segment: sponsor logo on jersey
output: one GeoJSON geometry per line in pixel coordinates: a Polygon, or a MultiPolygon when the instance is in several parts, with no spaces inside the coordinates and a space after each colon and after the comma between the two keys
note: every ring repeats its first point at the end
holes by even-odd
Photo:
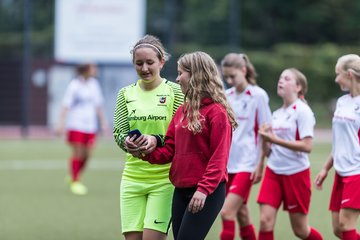
{"type": "Polygon", "coordinates": [[[167,116],[148,115],[147,116],[143,115],[145,116],[135,116],[129,115],[128,117],[128,121],[145,121],[149,120],[158,121],[162,121],[167,120],[167,116]]]}

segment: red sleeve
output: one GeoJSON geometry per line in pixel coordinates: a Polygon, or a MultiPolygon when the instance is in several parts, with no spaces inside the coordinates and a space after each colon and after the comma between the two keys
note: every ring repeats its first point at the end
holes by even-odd
{"type": "Polygon", "coordinates": [[[169,124],[168,128],[164,141],[165,141],[164,145],[162,147],[158,147],[151,153],[143,157],[140,158],[144,160],[145,160],[152,164],[165,164],[171,162],[173,158],[175,150],[175,122],[174,124],[175,115],[174,117],[169,124]]]}
{"type": "Polygon", "coordinates": [[[220,182],[226,179],[227,169],[227,165],[231,143],[232,137],[232,126],[231,126],[226,112],[222,109],[221,113],[218,114],[210,119],[209,129],[211,138],[210,139],[210,148],[211,156],[207,165],[206,170],[201,180],[198,184],[198,188],[197,190],[207,195],[211,194],[218,186],[220,182]]]}

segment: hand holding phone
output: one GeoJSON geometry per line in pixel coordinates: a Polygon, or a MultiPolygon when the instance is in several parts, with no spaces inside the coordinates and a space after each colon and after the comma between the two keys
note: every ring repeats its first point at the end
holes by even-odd
{"type": "Polygon", "coordinates": [[[131,138],[135,135],[136,135],[134,140],[138,139],[142,134],[141,133],[138,129],[133,129],[135,130],[132,130],[128,132],[128,136],[131,138]]]}

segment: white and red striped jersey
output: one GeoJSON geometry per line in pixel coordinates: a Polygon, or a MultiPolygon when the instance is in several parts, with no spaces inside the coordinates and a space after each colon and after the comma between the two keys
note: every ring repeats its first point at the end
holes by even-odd
{"type": "MultiPolygon", "coordinates": [[[[278,137],[288,141],[293,141],[300,140],[306,137],[313,137],[314,134],[315,118],[313,113],[309,106],[298,98],[293,104],[286,108],[281,108],[275,111],[272,116],[272,132],[278,137]]],[[[277,174],[290,175],[300,172],[310,167],[310,163],[308,157],[308,153],[292,150],[276,144],[271,144],[271,153],[268,159],[267,166],[277,174]]]]}
{"type": "Polygon", "coordinates": [[[98,82],[95,78],[91,78],[86,80],[79,78],[77,78],[72,80],[66,90],[63,100],[63,105],[69,109],[67,117],[66,125],[66,129],[80,131],[86,133],[96,133],[98,126],[97,112],[96,111],[97,107],[101,106],[103,102],[103,96],[98,82]]]}
{"type": "Polygon", "coordinates": [[[360,96],[353,97],[349,94],[346,94],[338,99],[332,122],[333,143],[332,147],[332,151],[334,162],[334,168],[340,176],[348,176],[360,174],[360,96]]]}
{"type": "Polygon", "coordinates": [[[254,172],[259,160],[258,128],[262,124],[271,122],[271,113],[268,102],[269,100],[268,96],[264,90],[257,86],[248,85],[248,87],[241,93],[236,92],[235,87],[226,90],[226,96],[228,101],[234,112],[238,126],[233,133],[231,149],[230,150],[228,165],[228,173],[248,172],[254,172]]]}

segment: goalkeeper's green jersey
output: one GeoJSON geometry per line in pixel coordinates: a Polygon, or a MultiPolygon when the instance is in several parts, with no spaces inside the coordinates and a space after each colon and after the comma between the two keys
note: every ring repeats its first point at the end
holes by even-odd
{"type": "MultiPolygon", "coordinates": [[[[113,132],[115,140],[119,147],[125,151],[124,144],[125,139],[130,130],[139,129],[141,133],[151,135],[159,135],[163,137],[166,133],[169,124],[178,107],[183,103],[184,98],[179,85],[173,82],[163,79],[162,83],[154,89],[150,91],[144,91],[139,85],[139,80],[135,83],[121,89],[118,94],[116,104],[114,116],[114,127],[113,132]]],[[[122,178],[135,181],[150,181],[154,180],[157,182],[160,180],[168,182],[170,164],[159,165],[150,163],[134,157],[130,154],[126,152],[126,160],[122,178]]]]}

